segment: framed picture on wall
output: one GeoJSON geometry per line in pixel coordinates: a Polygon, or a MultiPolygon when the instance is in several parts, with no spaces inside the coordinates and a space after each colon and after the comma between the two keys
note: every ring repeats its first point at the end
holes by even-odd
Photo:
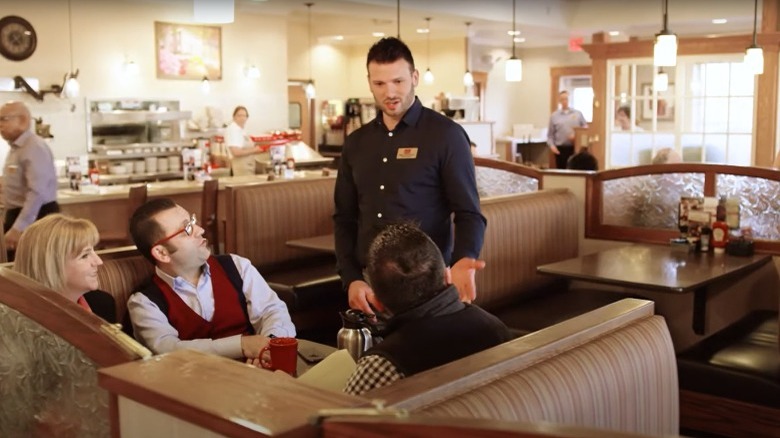
{"type": "Polygon", "coordinates": [[[221,61],[221,26],[211,26],[155,22],[156,70],[158,79],[187,79],[202,80],[205,76],[210,80],[221,79],[222,70],[221,61]]]}
{"type": "Polygon", "coordinates": [[[674,119],[674,102],[673,97],[675,93],[674,84],[670,83],[665,91],[658,93],[657,100],[657,108],[654,108],[655,104],[653,101],[653,87],[652,83],[645,83],[641,85],[643,101],[641,107],[641,120],[651,120],[655,111],[658,121],[670,121],[674,119]]]}

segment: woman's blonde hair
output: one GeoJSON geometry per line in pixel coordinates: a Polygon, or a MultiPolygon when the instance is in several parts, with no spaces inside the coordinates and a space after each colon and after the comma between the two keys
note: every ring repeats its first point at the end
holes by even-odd
{"type": "Polygon", "coordinates": [[[86,246],[95,246],[99,240],[99,234],[95,225],[90,220],[75,218],[58,213],[46,216],[30,225],[22,234],[17,246],[13,269],[57,292],[63,292],[65,287],[65,264],[67,259],[76,255],[86,246]]]}

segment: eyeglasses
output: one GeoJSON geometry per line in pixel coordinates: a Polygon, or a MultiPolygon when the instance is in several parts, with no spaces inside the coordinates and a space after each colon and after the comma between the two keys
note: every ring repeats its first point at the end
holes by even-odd
{"type": "Polygon", "coordinates": [[[182,233],[184,233],[188,236],[192,236],[194,230],[194,226],[197,222],[196,215],[193,213],[190,218],[186,225],[181,229],[177,231],[173,234],[163,238],[159,240],[152,245],[152,248],[157,247],[155,246],[161,245],[172,239],[182,233]]]}
{"type": "Polygon", "coordinates": [[[11,114],[13,115],[0,116],[0,122],[4,122],[12,120],[10,119],[21,117],[21,115],[17,114],[11,114]]]}

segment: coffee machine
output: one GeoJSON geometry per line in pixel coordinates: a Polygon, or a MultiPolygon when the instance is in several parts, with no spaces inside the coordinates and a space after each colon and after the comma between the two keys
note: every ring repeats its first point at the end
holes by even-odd
{"type": "Polygon", "coordinates": [[[351,98],[346,101],[345,108],[345,115],[346,119],[345,128],[345,134],[348,135],[359,128],[364,124],[368,123],[376,117],[376,107],[372,98],[351,98]]]}

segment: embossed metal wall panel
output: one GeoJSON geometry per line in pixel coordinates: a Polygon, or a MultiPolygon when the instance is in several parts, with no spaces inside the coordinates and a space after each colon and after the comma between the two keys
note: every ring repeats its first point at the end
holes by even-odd
{"type": "Polygon", "coordinates": [[[8,306],[0,304],[0,395],[0,437],[58,436],[89,437],[110,437],[108,410],[108,393],[97,385],[96,365],[72,345],[8,306]]]}
{"type": "Polygon", "coordinates": [[[720,174],[716,178],[717,190],[717,196],[735,197],[740,200],[740,227],[748,227],[752,228],[754,239],[780,240],[780,190],[780,182],[755,177],[720,174]]]}
{"type": "Polygon", "coordinates": [[[486,197],[511,194],[527,192],[537,191],[539,185],[537,179],[498,169],[491,168],[480,166],[476,166],[476,178],[478,191],[480,197],[486,197]]]}
{"type": "Polygon", "coordinates": [[[602,209],[603,223],[607,225],[661,229],[677,229],[678,211],[681,196],[703,196],[704,190],[704,175],[697,173],[671,173],[667,174],[644,175],[604,181],[603,186],[603,204],[602,209]]]}

